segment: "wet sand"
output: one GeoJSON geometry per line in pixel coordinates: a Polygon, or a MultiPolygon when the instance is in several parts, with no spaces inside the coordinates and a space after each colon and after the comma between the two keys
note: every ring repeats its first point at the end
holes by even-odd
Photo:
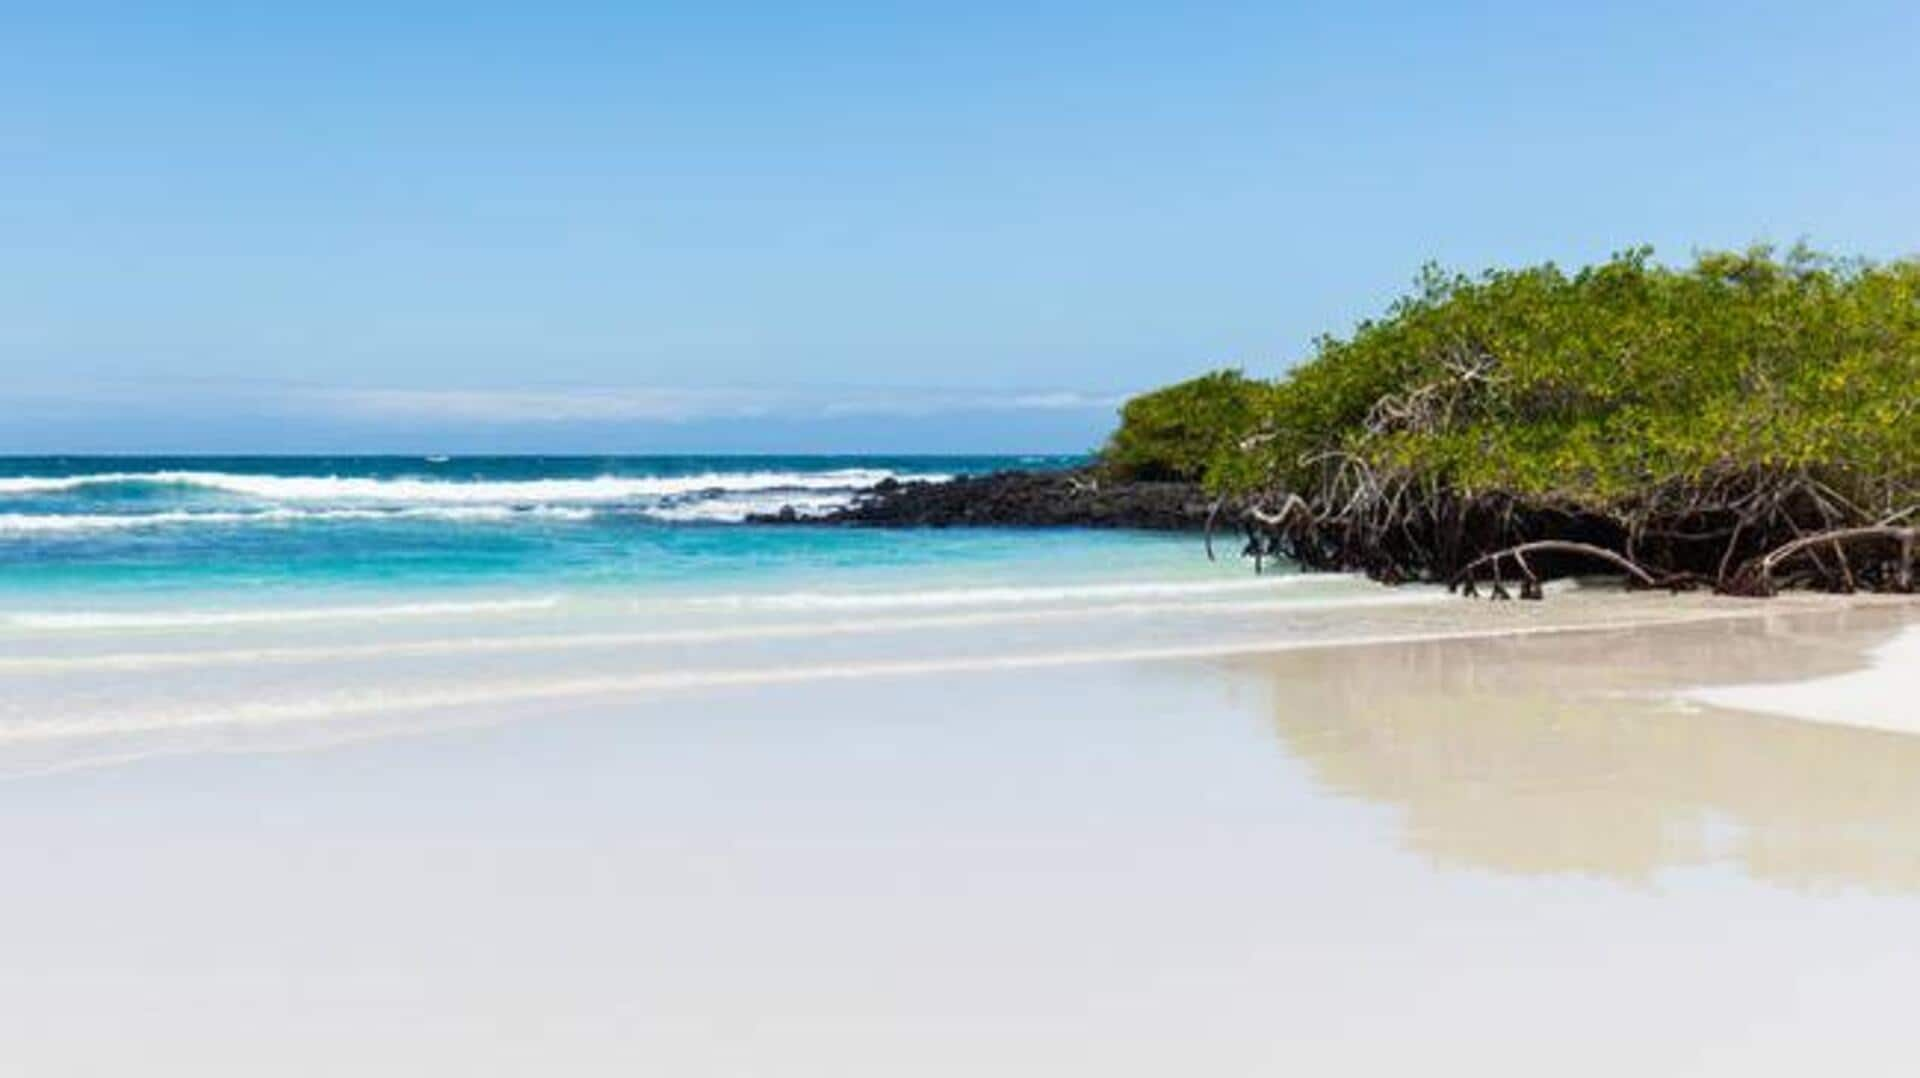
{"type": "Polygon", "coordinates": [[[585,694],[263,731],[74,755],[0,780],[0,840],[10,871],[0,898],[0,1062],[17,1074],[370,1075],[1235,1075],[1454,1072],[1493,1074],[1892,1074],[1908,1072],[1910,973],[1920,966],[1920,739],[1900,732],[1915,710],[1899,670],[1868,671],[1920,623],[1914,602],[1733,604],[1683,599],[1646,616],[1685,622],[1628,629],[1650,597],[1392,611],[1395,642],[1354,646],[1330,632],[1285,652],[1169,655],[1030,667],[919,665],[892,675],[585,694]],[[1822,678],[1854,678],[1850,709],[1815,722],[1710,704],[1733,685],[1750,702],[1822,678]]]}
{"type": "Polygon", "coordinates": [[[1895,894],[1920,893],[1920,690],[1911,666],[1877,666],[1875,651],[1920,637],[1920,610],[1883,606],[1832,612],[1772,611],[1753,617],[1633,630],[1441,642],[1282,655],[1262,665],[1277,687],[1273,723],[1290,755],[1306,764],[1322,788],[1391,807],[1401,815],[1405,846],[1440,863],[1525,875],[1575,873],[1649,887],[1674,868],[1725,865],[1766,882],[1812,891],[1858,888],[1895,894]],[[1800,698],[1830,704],[1821,723],[1790,715],[1800,698]],[[1860,691],[1821,695],[1830,683],[1857,684],[1860,691]]]}

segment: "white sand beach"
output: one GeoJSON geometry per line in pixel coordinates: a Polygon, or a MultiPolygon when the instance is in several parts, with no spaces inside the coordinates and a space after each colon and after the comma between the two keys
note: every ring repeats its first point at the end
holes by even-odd
{"type": "Polygon", "coordinates": [[[1704,687],[1687,692],[1686,698],[1718,707],[1779,715],[1799,719],[1883,729],[1903,734],[1920,734],[1920,633],[1910,629],[1871,649],[1865,668],[1818,678],[1704,687]]]}
{"type": "MultiPolygon", "coordinates": [[[[953,1075],[1395,1073],[1438,1067],[1492,1074],[1879,1074],[1905,1070],[1907,974],[1920,962],[1920,738],[1908,737],[1920,607],[1908,600],[1742,602],[1572,591],[1540,604],[1431,603],[1315,613],[1213,612],[1206,633],[1109,641],[1078,628],[1081,651],[1112,645],[1108,659],[1001,664],[1008,626],[972,627],[927,651],[903,629],[859,654],[791,652],[785,664],[866,665],[850,676],[645,683],[404,711],[369,706],[286,721],[63,732],[6,746],[0,828],[11,871],[0,901],[6,1070],[27,1075],[953,1075]],[[1250,644],[1264,618],[1282,650],[1260,655],[1250,644]]],[[[302,676],[365,676],[364,659],[333,656],[302,676]]],[[[57,669],[60,678],[154,677],[165,672],[57,669]]],[[[471,685],[511,672],[458,656],[471,685]]]]}

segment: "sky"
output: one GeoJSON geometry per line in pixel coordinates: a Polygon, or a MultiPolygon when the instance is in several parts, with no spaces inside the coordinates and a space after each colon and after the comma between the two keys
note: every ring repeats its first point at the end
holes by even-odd
{"type": "Polygon", "coordinates": [[[1134,4],[393,4],[101,4],[0,6],[0,452],[1073,452],[1097,445],[1126,394],[1226,365],[1272,376],[1393,300],[1428,260],[1462,271],[1550,260],[1573,266],[1643,242],[1675,262],[1701,249],[1802,240],[1838,253],[1890,259],[1920,252],[1920,5],[1907,2],[1796,4],[1134,4]]]}

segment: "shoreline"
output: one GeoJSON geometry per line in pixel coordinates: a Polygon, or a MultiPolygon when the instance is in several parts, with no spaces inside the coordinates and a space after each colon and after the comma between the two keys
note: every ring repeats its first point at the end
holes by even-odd
{"type": "MultiPolygon", "coordinates": [[[[1011,673],[1109,665],[1142,665],[1286,655],[1297,652],[1394,647],[1588,633],[1615,633],[1741,620],[1757,615],[1738,612],[1700,613],[1666,617],[1349,637],[1283,642],[1228,642],[1125,650],[1068,652],[744,670],[703,670],[595,677],[533,685],[476,685],[414,697],[389,693],[348,702],[319,702],[308,708],[268,707],[222,717],[216,724],[224,726],[267,725],[388,713],[637,694],[697,692],[702,690],[790,686],[821,682],[856,681],[986,673],[1011,673]]],[[[41,727],[28,722],[14,723],[0,734],[0,744],[165,730],[196,723],[189,712],[132,722],[82,725],[66,721],[41,727]]]]}
{"type": "MultiPolygon", "coordinates": [[[[1650,589],[1689,591],[1709,587],[1716,593],[1769,599],[1784,590],[1913,595],[1920,527],[1897,524],[1915,510],[1838,525],[1825,518],[1768,539],[1762,529],[1732,528],[1735,541],[1746,533],[1748,547],[1737,561],[1734,545],[1704,562],[1702,550],[1667,549],[1664,562],[1634,551],[1634,529],[1597,511],[1570,511],[1546,498],[1494,492],[1467,499],[1455,523],[1443,526],[1444,511],[1429,506],[1418,522],[1395,507],[1383,508],[1371,487],[1335,499],[1338,513],[1288,494],[1279,510],[1263,511],[1254,499],[1210,495],[1199,482],[1113,479],[1096,463],[1059,471],[1005,470],[982,474],[902,481],[890,478],[856,492],[851,502],[814,513],[790,503],[774,513],[749,514],[744,522],[761,525],[863,526],[890,529],[992,527],[1112,529],[1207,533],[1210,541],[1221,520],[1239,525],[1257,569],[1263,560],[1290,561],[1309,571],[1361,572],[1383,583],[1446,582],[1472,595],[1484,585],[1498,598],[1512,598],[1504,583],[1516,583],[1520,599],[1539,599],[1543,583],[1591,572],[1603,562],[1650,589]],[[1842,557],[1835,572],[1809,553],[1817,544],[1860,547],[1853,560],[1842,557]],[[1361,494],[1387,516],[1364,525],[1345,518],[1361,494]]],[[[1807,493],[1791,484],[1777,498],[1807,493]]]]}
{"type": "MultiPolygon", "coordinates": [[[[27,706],[0,728],[1,772],[21,773],[214,748],[267,751],[303,748],[344,736],[382,739],[469,725],[630,706],[680,708],[674,701],[766,694],[817,696],[843,684],[886,695],[923,682],[1023,679],[1042,697],[1058,679],[1119,676],[1093,672],[1258,667],[1329,655],[1346,664],[1422,649],[1542,647],[1553,640],[1622,641],[1634,647],[1675,632],[1808,632],[1829,637],[1851,623],[1875,622],[1920,634],[1920,604],[1906,597],[1793,595],[1766,601],[1637,593],[1610,587],[1559,585],[1555,603],[1495,603],[1453,597],[1429,588],[1383,589],[1378,597],[1287,598],[1299,589],[1281,586],[1276,597],[1250,600],[1203,591],[1185,601],[1101,602],[892,616],[870,606],[816,607],[754,624],[609,632],[561,606],[506,615],[498,636],[411,620],[384,645],[358,639],[366,630],[321,620],[280,626],[292,639],[237,648],[188,642],[222,628],[190,627],[157,635],[142,628],[89,631],[74,638],[81,647],[10,657],[0,668],[30,700],[32,686],[125,685],[112,696],[51,710],[27,706]],[[466,664],[483,656],[488,672],[477,679],[466,664]]],[[[1919,732],[1860,711],[1877,700],[1910,698],[1920,687],[1866,652],[1826,666],[1786,652],[1765,670],[1741,670],[1706,652],[1674,687],[1677,699],[1723,708],[1777,696],[1777,685],[1813,684],[1800,692],[1819,720],[1919,732]],[[1849,677],[1837,702],[1818,680],[1849,677]]],[[[1568,686],[1585,683],[1587,671],[1569,670],[1568,686]]]]}
{"type": "Polygon", "coordinates": [[[1920,700],[1920,612],[1912,612],[1897,634],[1868,651],[1863,668],[1824,676],[1706,685],[1680,693],[1681,700],[1724,710],[1786,718],[1797,721],[1858,727],[1905,735],[1920,734],[1920,716],[1910,704],[1906,714],[1895,714],[1893,702],[1920,700]]]}

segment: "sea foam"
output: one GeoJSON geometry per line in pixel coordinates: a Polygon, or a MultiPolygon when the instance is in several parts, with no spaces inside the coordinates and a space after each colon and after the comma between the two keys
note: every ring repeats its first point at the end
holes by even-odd
{"type": "Polygon", "coordinates": [[[0,514],[0,535],[115,531],[159,527],[281,525],[306,523],[426,520],[456,522],[488,522],[524,520],[582,521],[596,516],[590,508],[559,506],[468,505],[433,508],[349,509],[269,509],[253,511],[196,511],[174,510],[146,513],[104,514],[0,514]]]}
{"type": "Polygon", "coordinates": [[[463,480],[402,477],[294,476],[202,471],[107,472],[61,477],[0,477],[0,495],[44,494],[123,485],[197,488],[245,496],[271,502],[356,502],[395,505],[462,503],[547,504],[618,502],[708,493],[796,491],[854,491],[890,479],[943,479],[941,475],[903,475],[886,469],[852,468],[818,472],[774,471],[748,472],[714,472],[677,476],[611,476],[509,480],[463,480]]]}

